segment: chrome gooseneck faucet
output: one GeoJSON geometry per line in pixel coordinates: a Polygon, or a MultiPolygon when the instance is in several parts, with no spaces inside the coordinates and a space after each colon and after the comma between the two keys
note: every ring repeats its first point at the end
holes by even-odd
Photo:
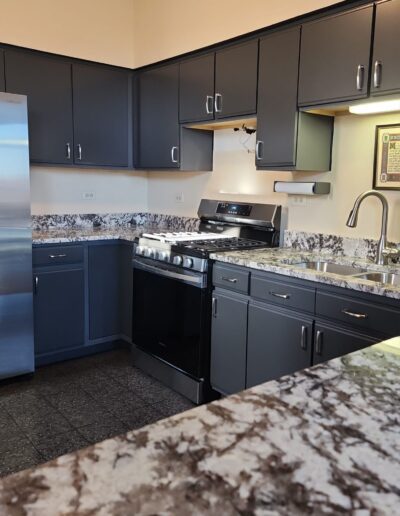
{"type": "Polygon", "coordinates": [[[383,209],[382,216],[381,235],[379,240],[375,263],[381,265],[385,265],[389,263],[389,258],[396,257],[399,255],[399,251],[395,248],[388,246],[387,239],[388,214],[389,208],[387,200],[385,196],[379,192],[374,190],[368,190],[360,195],[356,200],[352,210],[351,211],[346,224],[349,227],[353,228],[357,226],[359,209],[361,204],[364,199],[371,196],[375,196],[381,201],[383,209]]]}

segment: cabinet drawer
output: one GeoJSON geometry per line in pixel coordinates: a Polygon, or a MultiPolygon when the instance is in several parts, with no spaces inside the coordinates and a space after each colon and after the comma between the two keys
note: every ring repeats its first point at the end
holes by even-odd
{"type": "Polygon", "coordinates": [[[83,262],[83,247],[79,245],[75,246],[60,246],[37,248],[33,248],[33,266],[35,267],[56,265],[63,264],[74,264],[83,262]]]}
{"type": "Polygon", "coordinates": [[[315,289],[296,286],[279,281],[273,281],[269,279],[256,276],[252,276],[250,284],[250,294],[252,297],[267,301],[275,304],[289,308],[301,309],[301,310],[313,313],[315,306],[315,289]]]}
{"type": "Polygon", "coordinates": [[[250,272],[246,270],[239,270],[233,267],[219,265],[215,265],[213,269],[213,284],[227,289],[232,290],[246,294],[248,293],[250,272]]]}
{"type": "Polygon", "coordinates": [[[339,321],[361,328],[368,330],[385,334],[389,336],[395,336],[400,334],[400,309],[390,307],[386,307],[344,296],[343,297],[320,292],[317,292],[316,301],[316,313],[321,316],[339,321]]]}

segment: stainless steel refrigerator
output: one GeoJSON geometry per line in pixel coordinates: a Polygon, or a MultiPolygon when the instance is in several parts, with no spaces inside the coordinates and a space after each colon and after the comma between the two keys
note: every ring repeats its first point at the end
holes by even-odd
{"type": "Polygon", "coordinates": [[[33,311],[32,276],[32,239],[31,228],[29,150],[27,116],[27,98],[24,96],[4,93],[0,93],[0,379],[33,372],[34,368],[33,311]]]}

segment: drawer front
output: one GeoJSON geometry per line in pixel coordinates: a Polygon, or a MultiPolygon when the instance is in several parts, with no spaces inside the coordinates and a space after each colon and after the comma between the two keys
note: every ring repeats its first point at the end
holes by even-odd
{"type": "Polygon", "coordinates": [[[83,262],[83,248],[80,244],[75,246],[60,246],[37,248],[33,248],[33,266],[35,267],[56,265],[65,264],[74,264],[83,262]]]}
{"type": "Polygon", "coordinates": [[[320,292],[317,292],[316,301],[316,313],[321,316],[349,324],[356,327],[385,334],[389,336],[395,336],[400,334],[400,309],[390,307],[386,307],[344,296],[343,297],[320,292]]]}
{"type": "Polygon", "coordinates": [[[232,267],[219,265],[215,265],[213,269],[213,284],[220,287],[242,293],[248,294],[249,284],[249,280],[250,272],[246,270],[239,270],[232,267]]]}
{"type": "Polygon", "coordinates": [[[279,281],[274,281],[256,276],[252,276],[250,284],[250,295],[255,298],[289,308],[299,309],[306,312],[314,313],[315,305],[315,289],[296,286],[279,281]]]}

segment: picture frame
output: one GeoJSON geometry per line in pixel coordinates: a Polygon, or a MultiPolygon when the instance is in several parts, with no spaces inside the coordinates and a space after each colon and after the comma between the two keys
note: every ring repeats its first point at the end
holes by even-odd
{"type": "Polygon", "coordinates": [[[376,190],[400,190],[400,124],[390,124],[376,126],[375,139],[374,173],[373,180],[373,188],[376,190]]]}

